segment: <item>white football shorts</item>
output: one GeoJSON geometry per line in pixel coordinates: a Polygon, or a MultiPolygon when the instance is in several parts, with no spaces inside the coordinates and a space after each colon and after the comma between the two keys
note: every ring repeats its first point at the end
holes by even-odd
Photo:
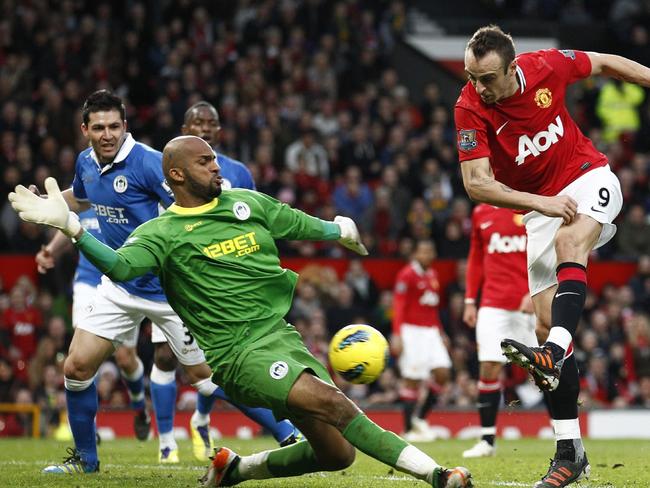
{"type": "MultiPolygon", "coordinates": [[[[578,204],[578,213],[588,215],[603,225],[600,237],[594,249],[598,248],[607,243],[616,234],[616,226],[612,223],[621,210],[623,199],[619,181],[608,165],[593,170],[580,177],[562,190],[557,194],[571,196],[578,204]]],[[[563,222],[561,218],[548,217],[536,211],[525,214],[524,218],[527,234],[527,253],[529,288],[531,296],[557,284],[556,274],[557,260],[554,244],[556,234],[563,222]]]]}
{"type": "Polygon", "coordinates": [[[168,303],[150,300],[130,294],[103,275],[101,284],[97,287],[94,302],[87,306],[87,314],[83,317],[83,321],[77,322],[77,327],[96,335],[112,341],[117,345],[125,345],[133,347],[137,344],[139,325],[145,318],[149,318],[158,329],[157,333],[152,330],[152,342],[168,342],[173,352],[181,364],[189,366],[199,364],[205,361],[204,354],[181,320],[168,303]]]}
{"type": "Polygon", "coordinates": [[[424,380],[430,378],[432,370],[440,368],[451,368],[451,363],[450,356],[444,343],[438,327],[427,327],[408,324],[402,324],[400,334],[403,347],[398,363],[402,377],[415,380],[424,380]]]}
{"type": "Polygon", "coordinates": [[[478,312],[476,328],[476,336],[478,352],[478,358],[481,363],[486,361],[503,363],[508,362],[503,354],[500,345],[501,341],[506,338],[513,339],[528,346],[538,346],[535,330],[536,320],[534,314],[489,307],[481,307],[478,312]]]}
{"type": "Polygon", "coordinates": [[[83,282],[74,282],[73,287],[72,323],[73,328],[76,328],[77,326],[85,321],[87,316],[92,309],[92,306],[94,302],[97,291],[97,287],[91,285],[83,282]]]}

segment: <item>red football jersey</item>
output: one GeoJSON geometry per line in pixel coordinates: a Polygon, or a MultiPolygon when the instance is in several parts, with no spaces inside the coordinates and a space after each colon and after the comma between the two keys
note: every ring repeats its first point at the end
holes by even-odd
{"type": "Polygon", "coordinates": [[[588,171],[608,164],[605,155],[597,151],[589,139],[583,135],[569,114],[565,104],[566,85],[591,75],[591,62],[584,52],[567,50],[561,51],[552,49],[521,54],[517,59],[517,76],[520,88],[514,95],[495,104],[485,104],[469,81],[463,88],[455,106],[455,118],[460,162],[488,157],[496,180],[518,190],[548,196],[555,195],[566,186],[588,171]]]}
{"type": "Polygon", "coordinates": [[[396,278],[393,301],[393,332],[399,335],[401,326],[405,323],[415,325],[434,327],[440,327],[439,309],[440,295],[440,285],[435,271],[431,268],[424,270],[417,261],[413,261],[400,270],[396,278]]]}
{"type": "Polygon", "coordinates": [[[484,203],[475,207],[472,217],[472,229],[466,277],[466,298],[476,299],[480,287],[481,289],[481,305],[508,310],[518,310],[523,298],[528,292],[526,249],[527,238],[522,216],[509,209],[499,208],[484,203]]]}
{"type": "Polygon", "coordinates": [[[39,310],[32,307],[28,307],[24,310],[19,312],[10,308],[5,311],[2,318],[6,329],[11,333],[11,344],[22,352],[22,359],[29,359],[36,352],[38,339],[37,336],[37,330],[42,326],[42,318],[39,310]]]}

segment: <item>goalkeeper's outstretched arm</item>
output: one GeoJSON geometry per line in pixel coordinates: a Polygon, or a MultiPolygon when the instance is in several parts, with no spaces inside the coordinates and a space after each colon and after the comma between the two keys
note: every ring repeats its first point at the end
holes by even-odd
{"type": "MultiPolygon", "coordinates": [[[[91,234],[83,230],[74,239],[76,247],[85,255],[88,260],[113,281],[119,282],[129,280],[153,270],[154,266],[146,264],[140,266],[131,264],[127,257],[117,252],[102,242],[97,239],[91,234]]],[[[130,246],[130,250],[134,250],[134,246],[130,246]]]]}
{"type": "Polygon", "coordinates": [[[9,200],[14,209],[24,221],[34,223],[46,225],[56,228],[72,239],[80,250],[96,267],[110,278],[116,281],[124,281],[144,274],[155,267],[155,261],[150,260],[153,256],[144,249],[136,249],[133,245],[121,255],[83,230],[75,213],[71,212],[66,198],[62,193],[55,179],[50,177],[45,180],[45,186],[48,198],[42,198],[20,184],[9,195],[9,200]],[[141,265],[130,265],[131,257],[134,263],[144,263],[141,265]]]}

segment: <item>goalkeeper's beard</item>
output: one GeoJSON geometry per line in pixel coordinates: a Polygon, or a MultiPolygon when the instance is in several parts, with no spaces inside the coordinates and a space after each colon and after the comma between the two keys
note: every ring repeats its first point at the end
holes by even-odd
{"type": "Polygon", "coordinates": [[[208,185],[203,184],[188,174],[186,176],[186,180],[190,193],[194,196],[205,201],[207,203],[218,197],[222,193],[222,188],[221,184],[212,179],[208,185]]]}

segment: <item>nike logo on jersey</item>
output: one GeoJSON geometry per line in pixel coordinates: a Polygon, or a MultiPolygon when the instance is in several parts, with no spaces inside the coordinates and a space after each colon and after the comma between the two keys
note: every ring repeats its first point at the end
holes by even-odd
{"type": "Polygon", "coordinates": [[[507,121],[499,127],[496,131],[496,135],[499,135],[500,133],[503,129],[509,122],[510,121],[507,121]]]}
{"type": "Polygon", "coordinates": [[[579,293],[573,292],[563,292],[561,293],[556,293],[555,298],[562,297],[560,296],[567,295],[580,295],[579,293]]]}
{"type": "Polygon", "coordinates": [[[592,205],[591,210],[598,213],[606,213],[605,211],[597,209],[593,206],[592,205]]]}
{"type": "Polygon", "coordinates": [[[484,230],[491,226],[493,222],[492,221],[488,221],[488,222],[481,223],[479,226],[481,230],[484,230]]]}

